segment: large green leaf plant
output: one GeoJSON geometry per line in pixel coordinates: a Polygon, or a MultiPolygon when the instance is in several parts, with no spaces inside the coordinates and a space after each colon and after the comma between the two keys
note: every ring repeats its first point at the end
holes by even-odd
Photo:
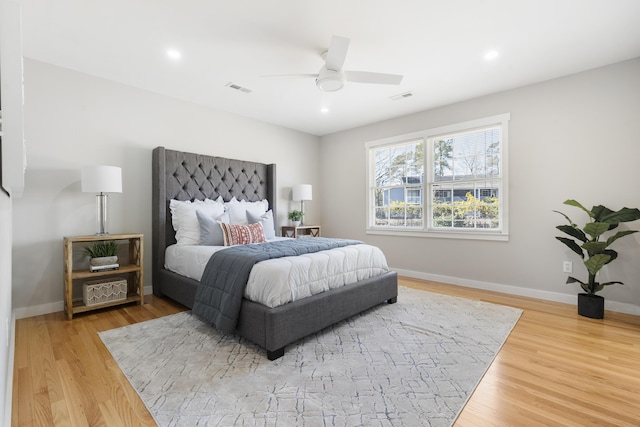
{"type": "Polygon", "coordinates": [[[596,281],[596,276],[603,266],[615,260],[618,255],[617,251],[608,248],[612,243],[620,238],[638,231],[639,230],[624,230],[608,236],[603,236],[606,232],[616,229],[620,223],[634,221],[640,219],[640,210],[625,207],[617,211],[613,211],[601,205],[595,206],[589,210],[575,200],[566,200],[564,204],[582,209],[589,217],[589,221],[581,228],[562,212],[554,211],[565,217],[570,225],[560,225],[555,228],[572,237],[570,238],[556,236],[556,238],[581,257],[588,272],[588,281],[584,282],[569,275],[566,283],[579,283],[584,291],[591,296],[602,290],[605,286],[624,283],[618,281],[600,283],[596,281]]]}

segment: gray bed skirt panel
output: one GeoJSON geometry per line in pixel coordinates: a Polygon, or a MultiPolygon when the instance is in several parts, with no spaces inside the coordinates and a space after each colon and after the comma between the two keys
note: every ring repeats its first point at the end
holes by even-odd
{"type": "Polygon", "coordinates": [[[270,353],[282,349],[287,345],[370,308],[389,300],[395,301],[398,292],[396,272],[388,272],[383,275],[328,291],[271,309],[265,306],[244,299],[237,330],[240,334],[263,347],[270,353]],[[256,321],[252,322],[256,317],[263,319],[265,327],[264,332],[255,329],[256,321]],[[244,325],[251,325],[247,329],[244,325]]]}
{"type": "Polygon", "coordinates": [[[199,282],[193,279],[185,277],[165,269],[163,269],[157,274],[158,278],[154,278],[153,292],[155,296],[161,297],[165,296],[191,309],[195,300],[195,296],[199,282]]]}
{"type": "MultiPolygon", "coordinates": [[[[396,272],[391,271],[379,276],[348,285],[277,307],[272,308],[244,299],[236,332],[244,337],[266,349],[268,353],[275,352],[298,340],[386,301],[395,301],[398,293],[396,272]]],[[[166,270],[162,270],[158,293],[172,299],[189,308],[193,306],[198,282],[166,270]],[[162,285],[169,282],[169,286],[162,285]]]]}

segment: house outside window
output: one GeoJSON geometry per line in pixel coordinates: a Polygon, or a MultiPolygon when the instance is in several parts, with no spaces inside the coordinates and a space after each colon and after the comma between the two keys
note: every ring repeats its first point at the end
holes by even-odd
{"type": "Polygon", "coordinates": [[[368,163],[368,233],[501,240],[508,240],[508,193],[507,188],[508,114],[496,116],[367,143],[368,163]]]}

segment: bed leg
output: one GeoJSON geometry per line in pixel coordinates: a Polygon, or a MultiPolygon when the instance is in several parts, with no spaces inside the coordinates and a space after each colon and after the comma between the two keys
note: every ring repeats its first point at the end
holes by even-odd
{"type": "Polygon", "coordinates": [[[283,356],[284,354],[285,347],[284,346],[276,350],[272,351],[267,350],[267,355],[268,359],[272,361],[277,359],[283,356]]]}
{"type": "Polygon", "coordinates": [[[388,305],[389,304],[393,304],[397,302],[397,296],[392,298],[391,298],[387,300],[388,305]]]}

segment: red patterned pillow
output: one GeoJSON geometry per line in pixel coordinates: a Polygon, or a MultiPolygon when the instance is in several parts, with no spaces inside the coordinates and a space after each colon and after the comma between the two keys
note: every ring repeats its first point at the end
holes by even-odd
{"type": "Polygon", "coordinates": [[[227,246],[266,242],[264,231],[262,224],[259,222],[249,225],[243,225],[220,223],[224,237],[224,245],[227,246]]]}

